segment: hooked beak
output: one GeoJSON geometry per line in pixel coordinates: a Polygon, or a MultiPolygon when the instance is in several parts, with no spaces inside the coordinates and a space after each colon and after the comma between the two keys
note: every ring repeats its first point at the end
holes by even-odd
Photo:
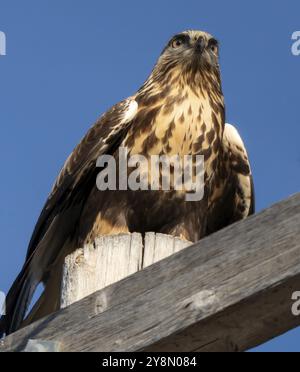
{"type": "Polygon", "coordinates": [[[195,43],[195,47],[194,45],[195,50],[198,54],[202,54],[204,51],[206,47],[206,43],[204,38],[202,37],[200,37],[195,43]]]}

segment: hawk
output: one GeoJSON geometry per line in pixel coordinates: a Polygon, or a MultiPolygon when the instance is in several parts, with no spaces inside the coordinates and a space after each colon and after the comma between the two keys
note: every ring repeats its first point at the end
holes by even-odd
{"type": "Polygon", "coordinates": [[[7,297],[7,312],[0,322],[0,334],[8,334],[31,322],[57,310],[59,305],[62,268],[65,257],[79,247],[94,241],[97,236],[134,232],[144,233],[151,232],[170,234],[194,242],[254,213],[254,190],[251,170],[245,146],[237,130],[232,126],[225,123],[225,108],[222,90],[219,63],[219,45],[217,40],[208,33],[200,31],[186,31],[173,37],[164,49],[150,76],[135,95],[114,106],[99,119],[71,154],[60,173],[33,232],[24,266],[7,297]],[[142,154],[147,157],[154,155],[203,155],[205,160],[205,190],[203,200],[195,202],[187,202],[184,193],[175,191],[99,191],[96,185],[97,170],[96,163],[100,155],[108,154],[117,158],[119,147],[126,147],[131,155],[142,154]],[[46,287],[43,294],[25,321],[25,316],[36,288],[41,283],[46,287]]]}

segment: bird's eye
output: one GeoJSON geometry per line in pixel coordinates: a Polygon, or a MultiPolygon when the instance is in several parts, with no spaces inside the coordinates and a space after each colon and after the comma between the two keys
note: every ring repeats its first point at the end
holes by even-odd
{"type": "Polygon", "coordinates": [[[172,48],[176,49],[181,47],[184,43],[185,45],[185,40],[182,38],[179,38],[175,39],[172,43],[172,48]]]}
{"type": "Polygon", "coordinates": [[[217,41],[213,40],[210,43],[209,47],[211,51],[215,54],[219,54],[218,53],[219,50],[217,41]]]}
{"type": "Polygon", "coordinates": [[[212,45],[211,47],[211,51],[216,54],[218,53],[218,49],[217,45],[212,45]]]}

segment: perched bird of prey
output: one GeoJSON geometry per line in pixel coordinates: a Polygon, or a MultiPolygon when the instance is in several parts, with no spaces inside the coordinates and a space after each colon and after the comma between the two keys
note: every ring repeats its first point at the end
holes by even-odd
{"type": "Polygon", "coordinates": [[[173,37],[163,51],[149,78],[135,95],[114,106],[98,120],[69,157],[59,175],[38,221],[30,242],[25,264],[7,296],[7,312],[0,322],[0,334],[8,334],[33,321],[58,309],[59,305],[62,268],[65,256],[99,236],[133,232],[153,232],[169,234],[195,242],[212,233],[248,216],[254,212],[254,194],[251,170],[246,150],[242,140],[235,128],[225,123],[225,109],[222,91],[219,64],[219,45],[217,40],[207,33],[199,31],[186,31],[173,37]],[[100,191],[96,186],[97,170],[96,163],[99,156],[105,154],[113,155],[117,160],[119,147],[126,147],[131,155],[141,154],[147,157],[154,155],[203,155],[205,160],[205,187],[203,200],[195,202],[187,202],[184,193],[175,191],[100,191]],[[24,319],[35,290],[40,283],[44,284],[45,290],[26,321],[24,319]]]}

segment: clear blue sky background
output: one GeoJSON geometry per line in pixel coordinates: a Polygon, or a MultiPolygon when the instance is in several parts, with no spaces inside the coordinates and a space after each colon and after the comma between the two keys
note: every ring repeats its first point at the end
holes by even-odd
{"type": "MultiPolygon", "coordinates": [[[[22,265],[28,241],[40,211],[55,178],[66,157],[98,116],[111,105],[135,92],[148,75],[165,43],[173,33],[191,28],[207,30],[215,35],[221,42],[221,60],[228,121],[237,124],[247,144],[252,161],[255,178],[258,211],[300,190],[300,131],[299,112],[300,58],[291,54],[291,34],[300,28],[300,0],[278,1],[270,0],[245,2],[238,0],[215,1],[191,0],[140,1],[134,0],[87,1],[79,0],[0,0],[0,29],[7,34],[7,56],[0,58],[0,150],[1,154],[0,213],[1,236],[0,289],[6,292],[22,265]]],[[[259,348],[260,351],[300,351],[300,329],[259,348]]]]}

